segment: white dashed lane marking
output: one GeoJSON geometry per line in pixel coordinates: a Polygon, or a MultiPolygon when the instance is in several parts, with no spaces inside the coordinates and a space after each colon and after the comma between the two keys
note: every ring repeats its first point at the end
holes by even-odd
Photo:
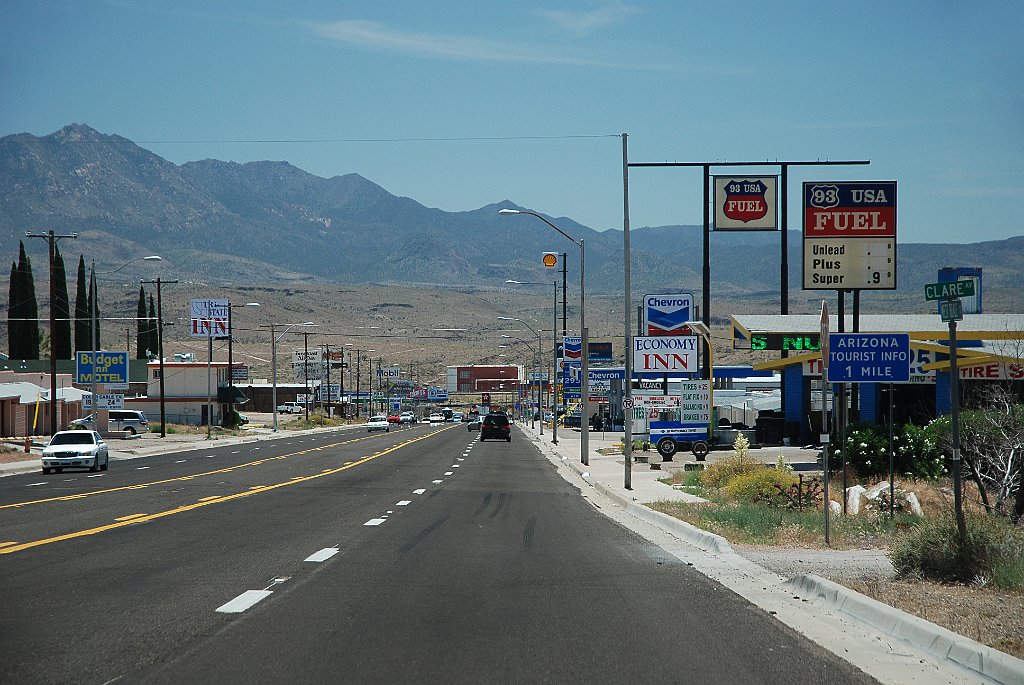
{"type": "Polygon", "coordinates": [[[439,484],[443,483],[443,480],[432,480],[433,484],[439,484]]]}
{"type": "Polygon", "coordinates": [[[314,562],[319,563],[328,560],[339,552],[339,549],[335,547],[325,548],[311,555],[304,560],[306,562],[314,562]]]}
{"type": "Polygon", "coordinates": [[[240,613],[245,611],[272,594],[272,591],[266,590],[247,590],[237,597],[216,609],[217,612],[224,613],[240,613]]]}
{"type": "Polygon", "coordinates": [[[412,502],[409,500],[402,500],[397,503],[396,506],[406,506],[410,504],[412,502]]]}
{"type": "Polygon", "coordinates": [[[427,491],[424,489],[417,489],[413,491],[413,493],[419,495],[423,494],[427,491]]]}
{"type": "Polygon", "coordinates": [[[454,472],[450,471],[449,471],[447,472],[446,472],[442,475],[449,476],[453,475],[454,472]]]}
{"type": "Polygon", "coordinates": [[[380,525],[386,521],[386,518],[374,518],[364,523],[364,526],[376,526],[380,525]]]}

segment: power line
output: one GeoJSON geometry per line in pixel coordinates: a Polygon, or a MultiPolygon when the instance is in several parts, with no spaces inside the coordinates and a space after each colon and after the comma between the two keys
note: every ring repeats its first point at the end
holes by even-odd
{"type": "MultiPolygon", "coordinates": [[[[137,144],[155,145],[186,144],[313,144],[336,143],[393,143],[416,142],[457,142],[490,141],[541,140],[567,140],[576,139],[619,138],[622,134],[574,134],[570,135],[499,136],[422,137],[388,138],[336,138],[314,139],[245,139],[145,140],[133,141],[137,144]]],[[[78,143],[104,143],[107,141],[68,141],[78,143]]]]}

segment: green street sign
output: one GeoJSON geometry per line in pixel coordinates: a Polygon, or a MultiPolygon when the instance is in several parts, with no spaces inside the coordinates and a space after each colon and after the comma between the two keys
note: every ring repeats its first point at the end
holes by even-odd
{"type": "Polygon", "coordinates": [[[975,288],[973,280],[960,280],[941,283],[934,283],[925,285],[925,296],[927,301],[966,297],[970,297],[975,295],[975,288]]]}
{"type": "Polygon", "coordinates": [[[950,300],[941,300],[939,303],[940,317],[943,322],[958,321],[963,320],[963,308],[961,299],[952,299],[950,300]]]}

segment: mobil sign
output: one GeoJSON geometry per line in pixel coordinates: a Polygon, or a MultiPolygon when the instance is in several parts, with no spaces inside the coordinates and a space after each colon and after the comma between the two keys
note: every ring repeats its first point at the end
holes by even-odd
{"type": "Polygon", "coordinates": [[[645,295],[643,301],[643,327],[647,336],[679,336],[689,333],[689,328],[685,325],[687,321],[693,320],[693,295],[688,293],[677,293],[673,294],[657,294],[645,295]]]}
{"type": "Polygon", "coordinates": [[[682,373],[695,371],[697,364],[697,336],[635,336],[633,340],[633,372],[651,372],[682,373]]]}

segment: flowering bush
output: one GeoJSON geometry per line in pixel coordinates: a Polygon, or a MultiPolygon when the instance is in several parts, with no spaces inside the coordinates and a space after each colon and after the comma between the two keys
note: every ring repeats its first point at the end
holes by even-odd
{"type": "Polygon", "coordinates": [[[726,484],[724,488],[729,496],[743,502],[762,502],[783,507],[785,502],[780,493],[798,480],[792,474],[761,466],[756,470],[734,476],[726,484]]]}
{"type": "Polygon", "coordinates": [[[845,456],[845,463],[854,469],[859,477],[863,477],[887,474],[888,470],[888,437],[880,434],[872,425],[852,425],[847,430],[846,439],[841,449],[836,450],[834,465],[839,469],[840,461],[845,456]]]}

